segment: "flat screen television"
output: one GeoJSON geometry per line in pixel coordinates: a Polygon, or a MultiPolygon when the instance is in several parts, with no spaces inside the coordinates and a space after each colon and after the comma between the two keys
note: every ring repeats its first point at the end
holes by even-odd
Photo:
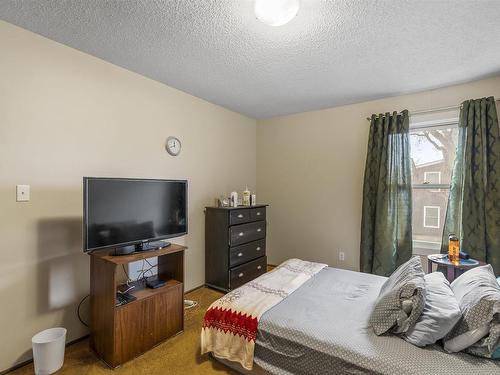
{"type": "Polygon", "coordinates": [[[147,250],[160,247],[157,241],[187,234],[187,180],[178,180],[83,177],[84,202],[83,213],[84,248],[85,252],[106,248],[115,248],[117,254],[126,254],[134,251],[147,250]]]}

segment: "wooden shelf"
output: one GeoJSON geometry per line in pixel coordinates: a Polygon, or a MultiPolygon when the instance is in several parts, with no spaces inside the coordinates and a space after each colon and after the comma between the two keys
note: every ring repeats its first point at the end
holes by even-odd
{"type": "Polygon", "coordinates": [[[112,255],[110,250],[92,253],[92,255],[100,258],[108,262],[119,265],[127,264],[132,262],[154,257],[162,256],[186,250],[187,247],[175,244],[170,244],[172,245],[159,249],[155,250],[143,251],[134,253],[127,255],[112,255]]]}
{"type": "Polygon", "coordinates": [[[92,349],[112,368],[119,366],[125,362],[141,354],[170,337],[183,331],[184,323],[184,307],[183,303],[184,291],[184,254],[185,246],[172,244],[161,249],[135,253],[129,255],[119,256],[110,255],[111,250],[96,252],[91,253],[90,322],[90,344],[92,349]],[[127,263],[158,256],[157,269],[157,277],[161,280],[165,280],[166,284],[156,289],[147,288],[144,282],[135,282],[135,288],[130,291],[137,299],[124,305],[116,306],[116,295],[117,289],[124,290],[124,285],[118,285],[117,273],[127,263]]]}
{"type": "MultiPolygon", "coordinates": [[[[183,284],[176,280],[171,279],[171,280],[166,281],[165,285],[155,289],[149,288],[144,284],[146,283],[141,281],[129,283],[129,285],[135,285],[134,289],[130,290],[129,293],[135,296],[137,299],[133,301],[126,304],[120,306],[116,306],[116,308],[123,308],[139,302],[144,299],[152,297],[158,294],[167,292],[170,289],[177,286],[183,284]]],[[[125,284],[118,286],[118,289],[125,289],[127,288],[125,284]]]]}

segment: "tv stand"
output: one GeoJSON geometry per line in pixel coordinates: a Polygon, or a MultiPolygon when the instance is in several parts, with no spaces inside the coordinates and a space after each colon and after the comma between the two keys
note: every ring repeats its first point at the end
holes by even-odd
{"type": "Polygon", "coordinates": [[[90,343],[91,347],[103,361],[113,369],[125,362],[136,357],[169,338],[183,331],[184,323],[184,251],[188,248],[175,244],[171,245],[152,252],[143,251],[121,256],[114,256],[108,251],[91,252],[90,284],[90,343]],[[116,306],[116,293],[119,288],[123,288],[122,267],[129,263],[158,256],[158,278],[164,285],[155,289],[147,288],[144,282],[133,282],[134,288],[128,291],[136,299],[120,306],[116,306]]]}
{"type": "Polygon", "coordinates": [[[131,245],[115,248],[111,254],[111,255],[118,256],[129,255],[138,252],[146,251],[157,250],[170,246],[171,244],[170,242],[162,241],[152,241],[148,242],[144,242],[133,245],[131,245]]]}

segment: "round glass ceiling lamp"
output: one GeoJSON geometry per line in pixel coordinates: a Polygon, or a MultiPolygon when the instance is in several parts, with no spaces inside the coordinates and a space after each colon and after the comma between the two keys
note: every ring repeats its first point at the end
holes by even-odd
{"type": "Polygon", "coordinates": [[[299,0],[255,0],[255,13],[257,18],[261,21],[271,26],[280,26],[285,24],[292,20],[297,15],[299,8],[299,0]]]}

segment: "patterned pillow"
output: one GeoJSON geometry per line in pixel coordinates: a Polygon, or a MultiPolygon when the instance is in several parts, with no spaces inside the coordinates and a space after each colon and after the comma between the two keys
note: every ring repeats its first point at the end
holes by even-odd
{"type": "Polygon", "coordinates": [[[425,301],[425,287],[424,274],[421,263],[420,258],[415,256],[395,270],[382,287],[376,302],[370,318],[370,325],[373,327],[375,334],[380,335],[388,331],[399,334],[404,333],[415,324],[424,309],[425,301]]]}
{"type": "Polygon", "coordinates": [[[466,349],[468,353],[483,357],[492,358],[493,354],[500,345],[500,288],[497,283],[491,265],[484,265],[486,266],[477,267],[464,273],[450,285],[459,303],[462,314],[462,318],[454,328],[447,336],[445,341],[453,339],[462,335],[466,336],[471,332],[485,326],[489,327],[488,333],[481,339],[466,349]]]}

